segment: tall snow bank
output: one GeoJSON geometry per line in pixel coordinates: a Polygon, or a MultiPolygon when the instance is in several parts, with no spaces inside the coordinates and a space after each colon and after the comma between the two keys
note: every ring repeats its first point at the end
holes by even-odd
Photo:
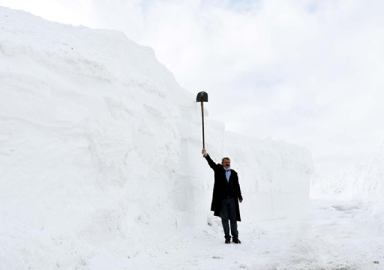
{"type": "Polygon", "coordinates": [[[313,177],[311,187],[311,197],[321,197],[345,200],[357,200],[371,206],[366,209],[372,213],[372,219],[379,220],[379,224],[383,224],[384,220],[384,151],[382,150],[381,156],[365,164],[352,166],[348,168],[342,169],[338,172],[334,174],[318,174],[313,177]]]}
{"type": "MultiPolygon", "coordinates": [[[[213,173],[201,156],[201,131],[200,106],[194,101],[195,95],[181,89],[171,73],[156,60],[153,50],[136,44],[117,32],[68,26],[50,22],[23,12],[0,7],[0,246],[0,269],[51,269],[61,267],[68,269],[91,269],[93,259],[99,257],[126,258],[151,256],[177,242],[187,231],[207,228],[214,220],[209,210],[213,184],[213,173]]],[[[207,150],[218,163],[223,155],[232,157],[232,165],[239,173],[244,199],[242,206],[243,221],[249,222],[264,218],[284,217],[304,210],[308,202],[309,178],[312,168],[310,153],[304,149],[283,142],[260,140],[226,132],[223,123],[207,121],[206,130],[207,150]]]]}
{"type": "Polygon", "coordinates": [[[312,181],[311,194],[315,197],[336,197],[342,199],[352,199],[370,201],[382,200],[384,193],[384,150],[381,156],[365,164],[357,165],[342,169],[334,174],[316,174],[312,181]]]}

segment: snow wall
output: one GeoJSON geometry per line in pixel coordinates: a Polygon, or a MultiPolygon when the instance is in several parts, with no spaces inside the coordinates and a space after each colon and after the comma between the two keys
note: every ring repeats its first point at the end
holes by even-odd
{"type": "Polygon", "coordinates": [[[358,201],[364,209],[370,213],[371,221],[377,224],[384,229],[384,150],[382,146],[381,154],[379,157],[365,164],[357,165],[342,169],[334,174],[319,174],[313,175],[311,186],[311,197],[316,198],[325,198],[347,201],[351,200],[358,201]]]}
{"type": "Polygon", "coordinates": [[[384,147],[381,147],[381,153],[379,157],[365,164],[357,165],[342,169],[334,174],[317,174],[313,176],[311,187],[311,196],[315,198],[317,197],[321,197],[345,200],[358,200],[372,205],[372,211],[373,215],[378,217],[384,221],[384,147]]]}
{"type": "MultiPolygon", "coordinates": [[[[195,102],[196,93],[190,93],[180,87],[170,72],[158,62],[152,49],[137,45],[118,32],[75,27],[49,22],[24,12],[0,7],[0,246],[0,269],[91,269],[89,262],[96,256],[124,257],[145,256],[172,242],[172,246],[189,231],[219,229],[219,219],[209,211],[213,184],[213,173],[201,155],[201,121],[200,104],[195,102]]],[[[232,158],[232,167],[238,171],[244,199],[241,208],[243,222],[251,223],[261,219],[286,217],[306,210],[309,197],[309,181],[313,168],[310,153],[305,149],[279,141],[257,139],[227,132],[223,123],[206,119],[206,149],[217,163],[224,155],[232,158]]]]}

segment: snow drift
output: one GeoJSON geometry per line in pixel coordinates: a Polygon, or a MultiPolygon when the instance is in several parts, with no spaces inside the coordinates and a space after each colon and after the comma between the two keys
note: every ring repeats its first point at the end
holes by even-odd
{"type": "Polygon", "coordinates": [[[381,221],[379,223],[383,224],[384,218],[384,149],[382,148],[381,153],[378,158],[372,160],[365,164],[361,164],[342,169],[334,174],[318,174],[313,177],[311,189],[311,196],[315,198],[326,198],[346,200],[353,200],[362,202],[367,205],[370,205],[369,211],[372,211],[372,217],[381,221]]]}
{"type": "Polygon", "coordinates": [[[382,156],[371,161],[365,164],[357,165],[342,169],[334,174],[319,174],[314,177],[311,192],[314,197],[337,197],[341,199],[350,200],[379,201],[383,197],[384,191],[384,151],[382,156]]]}
{"type": "MultiPolygon", "coordinates": [[[[90,269],[92,260],[100,256],[128,258],[155,254],[171,241],[181,239],[188,230],[209,230],[219,224],[209,211],[213,182],[212,172],[201,155],[201,130],[199,104],[194,101],[195,95],[182,89],[168,70],[158,62],[152,49],[134,43],[118,32],[75,27],[49,22],[24,12],[0,7],[0,201],[0,269],[40,269],[67,268],[90,269]]],[[[226,132],[224,124],[207,120],[206,125],[207,150],[218,163],[222,156],[231,156],[233,168],[238,171],[244,199],[241,209],[244,222],[288,216],[306,209],[309,197],[309,177],[313,169],[310,153],[305,149],[279,141],[257,139],[226,132]]]]}

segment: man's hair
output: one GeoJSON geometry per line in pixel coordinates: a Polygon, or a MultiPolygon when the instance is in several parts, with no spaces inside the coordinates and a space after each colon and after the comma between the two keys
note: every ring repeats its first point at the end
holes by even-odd
{"type": "Polygon", "coordinates": [[[231,159],[227,157],[223,157],[225,158],[222,158],[222,164],[225,160],[229,160],[231,159]]]}

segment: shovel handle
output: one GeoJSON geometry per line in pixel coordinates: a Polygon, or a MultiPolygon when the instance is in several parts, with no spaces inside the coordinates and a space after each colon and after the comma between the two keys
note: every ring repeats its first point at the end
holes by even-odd
{"type": "Polygon", "coordinates": [[[205,143],[204,128],[204,114],[203,101],[201,101],[201,105],[202,119],[202,131],[203,145],[203,149],[205,149],[205,143]]]}

